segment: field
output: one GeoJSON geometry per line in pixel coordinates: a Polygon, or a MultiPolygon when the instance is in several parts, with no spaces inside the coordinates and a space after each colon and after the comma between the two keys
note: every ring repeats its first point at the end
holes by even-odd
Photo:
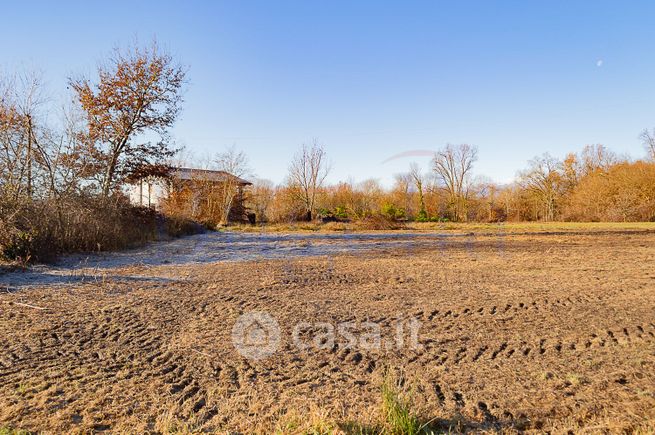
{"type": "Polygon", "coordinates": [[[98,259],[0,275],[3,291],[0,297],[0,428],[53,432],[158,432],[403,433],[420,427],[424,430],[490,432],[549,431],[650,433],[655,430],[655,230],[654,225],[554,225],[547,227],[461,227],[448,234],[434,233],[437,227],[399,233],[347,234],[342,237],[261,237],[240,233],[216,234],[174,242],[169,246],[98,259]],[[244,314],[258,318],[254,336],[235,327],[244,314]],[[211,256],[223,239],[225,252],[211,256]],[[279,334],[267,329],[274,318],[279,334]],[[230,246],[241,255],[229,257],[230,246]]]}

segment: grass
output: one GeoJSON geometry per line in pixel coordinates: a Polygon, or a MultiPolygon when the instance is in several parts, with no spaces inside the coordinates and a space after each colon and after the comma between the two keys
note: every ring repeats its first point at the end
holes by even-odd
{"type": "MultiPolygon", "coordinates": [[[[457,223],[449,222],[445,223],[429,222],[408,222],[398,229],[390,228],[383,228],[378,231],[429,231],[463,233],[473,232],[482,233],[494,233],[503,232],[507,233],[540,232],[615,231],[639,231],[650,230],[655,231],[655,222],[511,222],[489,223],[457,223]]],[[[324,224],[316,222],[299,222],[297,223],[253,225],[234,225],[222,228],[224,230],[250,232],[338,232],[376,231],[376,228],[364,227],[355,223],[343,223],[333,222],[324,224]]]]}
{"type": "Polygon", "coordinates": [[[293,412],[288,413],[278,423],[274,431],[276,435],[292,434],[315,435],[334,435],[344,433],[339,430],[339,426],[333,421],[323,412],[318,411],[307,415],[303,415],[293,412]]]}
{"type": "Polygon", "coordinates": [[[24,430],[9,428],[11,427],[0,427],[0,435],[29,435],[29,432],[24,430]]]}
{"type": "Polygon", "coordinates": [[[381,433],[392,435],[408,435],[431,434],[437,433],[436,429],[431,426],[434,420],[426,421],[420,417],[413,399],[412,390],[408,390],[404,388],[405,383],[403,373],[397,375],[393,372],[387,371],[381,388],[382,404],[382,416],[383,420],[381,433]]]}
{"type": "Polygon", "coordinates": [[[189,419],[185,421],[179,419],[171,412],[159,416],[155,424],[155,428],[161,433],[167,435],[183,435],[200,433],[199,427],[196,423],[193,414],[189,419]]]}
{"type": "Polygon", "coordinates": [[[403,380],[402,374],[397,376],[388,370],[380,389],[381,398],[380,416],[375,418],[373,424],[365,424],[355,421],[340,422],[330,418],[326,412],[316,411],[305,414],[291,411],[282,416],[278,422],[274,433],[279,435],[290,434],[315,435],[413,435],[443,433],[442,431],[437,432],[434,428],[430,427],[431,422],[422,420],[416,410],[411,391],[407,391],[402,388],[403,380]]]}
{"type": "Polygon", "coordinates": [[[387,379],[382,387],[382,411],[386,426],[390,434],[399,435],[415,435],[421,433],[423,426],[418,418],[411,409],[410,399],[403,397],[393,379],[387,379]]]}

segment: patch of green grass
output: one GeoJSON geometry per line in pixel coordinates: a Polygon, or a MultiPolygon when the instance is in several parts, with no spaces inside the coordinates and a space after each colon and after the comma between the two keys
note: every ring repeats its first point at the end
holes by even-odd
{"type": "Polygon", "coordinates": [[[27,435],[31,434],[28,431],[6,427],[0,427],[0,435],[27,435]]]}
{"type": "Polygon", "coordinates": [[[382,412],[384,420],[384,429],[381,433],[393,435],[409,435],[428,434],[437,433],[429,426],[431,422],[423,422],[415,411],[410,392],[403,392],[400,386],[402,378],[400,379],[388,374],[387,375],[382,386],[382,412]]]}

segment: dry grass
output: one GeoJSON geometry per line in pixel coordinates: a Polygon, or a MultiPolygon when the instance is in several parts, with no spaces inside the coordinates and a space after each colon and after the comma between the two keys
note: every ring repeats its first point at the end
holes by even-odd
{"type": "Polygon", "coordinates": [[[175,216],[164,217],[150,208],[132,206],[126,199],[121,197],[106,199],[79,196],[56,200],[39,200],[8,203],[0,201],[0,262],[22,266],[35,262],[51,262],[63,253],[113,251],[139,246],[165,235],[172,237],[194,234],[204,230],[202,226],[188,219],[175,216]]]}
{"type": "Polygon", "coordinates": [[[507,235],[500,250],[492,237],[448,238],[410,250],[277,261],[148,267],[138,265],[106,271],[111,276],[101,282],[75,282],[56,290],[46,287],[0,295],[0,335],[4,347],[0,359],[0,426],[58,433],[101,431],[191,433],[201,431],[225,433],[413,433],[430,429],[438,432],[513,433],[524,431],[562,433],[651,433],[655,420],[655,326],[652,309],[655,304],[655,274],[650,266],[655,255],[655,235],[651,232],[594,231],[581,234],[577,231],[507,235]],[[384,338],[393,334],[396,320],[411,316],[421,321],[420,348],[347,349],[342,339],[327,350],[299,350],[288,338],[297,322],[378,321],[384,338]],[[236,319],[246,311],[267,311],[277,319],[285,337],[278,352],[263,361],[243,359],[232,346],[231,331],[236,319]],[[389,366],[405,372],[405,382],[384,383],[389,366]],[[20,303],[45,308],[38,311],[20,303]]]}
{"type": "Polygon", "coordinates": [[[370,225],[355,223],[330,222],[325,224],[316,222],[300,222],[285,224],[241,225],[233,225],[225,228],[225,230],[251,232],[349,232],[376,230],[421,231],[429,231],[463,233],[473,232],[478,233],[505,233],[509,234],[520,233],[573,232],[639,231],[655,231],[655,222],[512,222],[490,223],[451,223],[414,222],[392,225],[370,225]]]}
{"type": "Polygon", "coordinates": [[[7,260],[25,264],[32,262],[46,262],[54,260],[59,254],[73,252],[87,252],[123,249],[144,243],[155,238],[157,231],[157,216],[155,212],[146,208],[133,207],[125,199],[101,199],[81,196],[57,200],[44,200],[26,201],[0,204],[0,256],[7,260]]]}

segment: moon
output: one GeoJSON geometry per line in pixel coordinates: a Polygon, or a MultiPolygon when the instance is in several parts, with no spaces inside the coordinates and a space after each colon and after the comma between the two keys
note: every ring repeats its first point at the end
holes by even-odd
{"type": "Polygon", "coordinates": [[[602,67],[603,65],[603,61],[602,59],[598,59],[596,62],[596,66],[598,67],[602,67]]]}

